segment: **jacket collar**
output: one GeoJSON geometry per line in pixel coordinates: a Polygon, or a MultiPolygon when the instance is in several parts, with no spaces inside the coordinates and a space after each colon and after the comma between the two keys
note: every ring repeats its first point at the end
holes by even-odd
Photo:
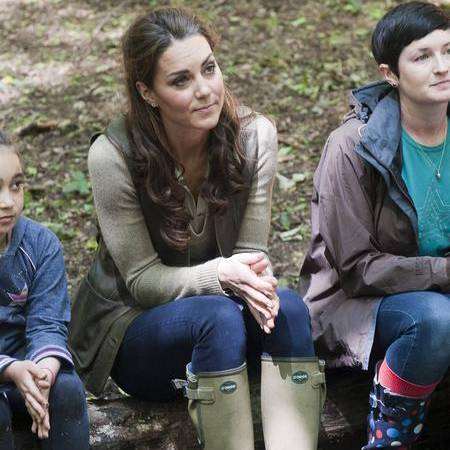
{"type": "Polygon", "coordinates": [[[11,256],[15,255],[21,243],[27,227],[27,221],[24,217],[20,216],[12,231],[11,240],[3,256],[11,256]]]}
{"type": "Polygon", "coordinates": [[[417,237],[418,231],[418,225],[417,214],[401,176],[401,132],[400,107],[397,92],[385,81],[371,84],[357,90],[352,93],[354,103],[353,107],[354,115],[365,123],[360,129],[361,141],[355,148],[355,152],[357,153],[382,176],[387,187],[387,194],[392,200],[405,214],[409,219],[412,227],[417,237]]]}
{"type": "Polygon", "coordinates": [[[386,169],[391,170],[396,165],[401,138],[400,106],[397,92],[385,81],[370,84],[352,92],[351,104],[352,100],[356,116],[366,124],[361,129],[361,141],[362,147],[358,150],[368,152],[370,156],[386,169]]]}

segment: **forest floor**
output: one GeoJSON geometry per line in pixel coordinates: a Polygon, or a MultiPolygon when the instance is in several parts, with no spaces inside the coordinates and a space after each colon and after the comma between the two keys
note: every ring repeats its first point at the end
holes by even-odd
{"type": "Polygon", "coordinates": [[[273,118],[277,125],[279,136],[279,170],[274,195],[270,249],[276,272],[285,284],[295,285],[309,238],[309,205],[313,172],[328,133],[337,126],[347,107],[348,91],[377,77],[369,49],[370,33],[376,21],[395,1],[325,0],[320,2],[307,0],[191,1],[125,1],[0,0],[0,128],[19,137],[23,145],[28,183],[25,214],[44,223],[57,233],[64,245],[70,286],[74,288],[88,268],[96,247],[95,217],[86,164],[90,136],[105,127],[111,119],[123,109],[124,102],[119,38],[135,16],[156,5],[182,5],[191,7],[212,24],[222,37],[216,55],[228,84],[241,102],[273,118]]]}
{"type": "Polygon", "coordinates": [[[296,285],[300,265],[309,241],[309,205],[313,173],[328,133],[335,128],[348,108],[348,91],[377,78],[376,68],[369,51],[370,37],[374,24],[395,1],[327,0],[249,0],[245,2],[234,0],[147,1],[127,0],[120,1],[0,0],[0,128],[19,136],[24,147],[28,187],[26,199],[26,214],[52,228],[64,243],[71,288],[75,286],[88,267],[96,247],[95,217],[87,172],[86,159],[90,135],[105,127],[111,119],[123,109],[124,102],[119,39],[135,16],[157,5],[182,5],[191,7],[212,24],[222,37],[216,55],[229,86],[242,103],[273,118],[277,125],[279,136],[279,170],[274,194],[270,248],[276,271],[284,283],[296,285]]]}

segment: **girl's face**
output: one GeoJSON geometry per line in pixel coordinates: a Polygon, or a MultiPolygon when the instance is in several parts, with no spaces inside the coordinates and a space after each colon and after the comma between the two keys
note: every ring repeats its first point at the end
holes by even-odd
{"type": "Polygon", "coordinates": [[[399,58],[398,67],[399,72],[398,87],[401,94],[417,104],[436,103],[444,103],[450,101],[450,30],[435,30],[421,39],[414,41],[404,48],[399,58]]]}
{"type": "Polygon", "coordinates": [[[17,154],[10,150],[2,148],[0,151],[0,237],[11,232],[23,209],[23,189],[24,177],[20,160],[17,154]]]}
{"type": "Polygon", "coordinates": [[[212,129],[217,125],[224,102],[224,85],[222,75],[207,39],[201,35],[195,35],[181,40],[174,40],[168,49],[159,57],[152,88],[150,89],[139,83],[138,88],[146,100],[157,104],[164,126],[169,131],[174,129],[194,129],[208,131],[212,129]]]}

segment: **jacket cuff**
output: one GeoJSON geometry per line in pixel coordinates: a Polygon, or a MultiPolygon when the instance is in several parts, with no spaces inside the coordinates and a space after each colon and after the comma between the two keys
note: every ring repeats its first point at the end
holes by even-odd
{"type": "Polygon", "coordinates": [[[200,295],[226,295],[223,290],[219,281],[218,276],[218,266],[222,258],[216,258],[206,262],[198,266],[197,279],[199,290],[200,295]]]}
{"type": "Polygon", "coordinates": [[[30,355],[29,359],[35,363],[37,363],[41,360],[47,357],[53,357],[58,358],[61,362],[66,364],[66,366],[73,367],[73,361],[71,355],[68,350],[63,347],[58,346],[54,345],[49,345],[42,347],[30,355]]]}
{"type": "Polygon", "coordinates": [[[7,355],[0,355],[0,374],[2,374],[5,369],[13,362],[18,360],[17,358],[13,358],[7,355]]]}

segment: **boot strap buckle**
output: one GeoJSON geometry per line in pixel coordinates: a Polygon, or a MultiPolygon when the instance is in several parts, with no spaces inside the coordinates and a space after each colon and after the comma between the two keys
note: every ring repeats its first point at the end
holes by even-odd
{"type": "Polygon", "coordinates": [[[182,390],[184,396],[190,400],[201,400],[215,402],[214,391],[212,388],[189,388],[189,382],[185,380],[181,379],[172,379],[171,382],[173,387],[177,390],[182,390]]]}
{"type": "Polygon", "coordinates": [[[186,386],[184,390],[184,396],[190,400],[198,400],[212,402],[212,404],[215,400],[214,394],[214,390],[211,388],[199,388],[193,389],[186,386]]]}
{"type": "Polygon", "coordinates": [[[318,373],[314,373],[311,377],[311,382],[312,386],[316,388],[320,386],[325,384],[325,374],[322,372],[316,372],[318,373]]]}
{"type": "Polygon", "coordinates": [[[172,379],[171,382],[172,385],[175,390],[184,390],[187,385],[187,381],[183,379],[172,379]]]}

